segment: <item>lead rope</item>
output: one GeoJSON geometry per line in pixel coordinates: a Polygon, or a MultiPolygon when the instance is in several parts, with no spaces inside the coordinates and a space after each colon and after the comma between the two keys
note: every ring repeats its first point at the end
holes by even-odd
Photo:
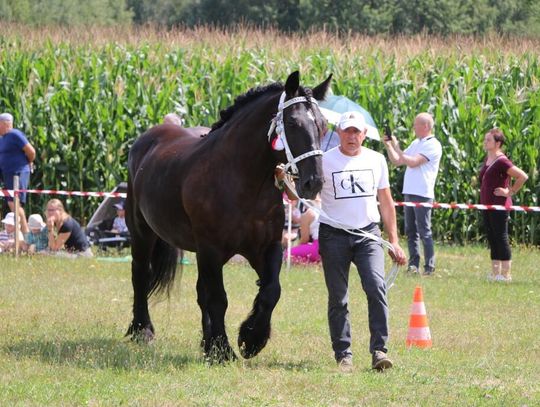
{"type": "MultiPolygon", "coordinates": [[[[339,226],[339,228],[349,233],[361,237],[354,243],[362,242],[366,239],[374,240],[393,253],[395,253],[392,245],[387,241],[371,233],[362,230],[354,231],[350,229],[345,225],[336,221],[326,214],[322,209],[314,205],[308,200],[299,197],[294,186],[289,180],[287,174],[283,180],[286,186],[300,202],[317,213],[332,221],[332,223],[339,226]]],[[[385,282],[388,290],[393,286],[399,272],[399,265],[394,261],[393,264],[385,279],[385,282]]]]}

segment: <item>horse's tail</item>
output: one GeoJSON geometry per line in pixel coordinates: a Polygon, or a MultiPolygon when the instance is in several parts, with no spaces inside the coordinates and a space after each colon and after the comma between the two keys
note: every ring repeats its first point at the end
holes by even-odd
{"type": "Polygon", "coordinates": [[[177,249],[158,237],[151,255],[150,263],[151,267],[151,280],[148,293],[148,297],[155,293],[156,294],[163,292],[170,293],[176,274],[178,259],[178,249],[177,249]]]}

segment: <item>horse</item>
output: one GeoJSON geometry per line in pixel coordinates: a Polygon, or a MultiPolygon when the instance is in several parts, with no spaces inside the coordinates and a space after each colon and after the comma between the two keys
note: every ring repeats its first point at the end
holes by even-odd
{"type": "Polygon", "coordinates": [[[223,279],[223,265],[236,254],[245,257],[258,276],[259,289],[247,318],[241,325],[237,341],[241,355],[246,359],[255,356],[265,347],[270,336],[272,313],[280,297],[281,289],[279,278],[283,257],[281,242],[284,219],[282,193],[276,186],[274,176],[276,166],[284,162],[286,172],[294,175],[297,192],[302,198],[313,199],[322,188],[322,156],[320,141],[327,124],[316,102],[325,98],[332,75],[313,89],[300,87],[300,76],[298,70],[289,75],[284,85],[278,82],[254,88],[236,98],[233,105],[220,112],[220,118],[204,136],[205,128],[184,129],[177,126],[161,125],[149,129],[136,140],[129,151],[126,220],[131,236],[133,303],[133,317],[126,335],[137,341],[149,342],[156,336],[148,308],[148,300],[153,293],[169,292],[176,274],[178,249],[195,252],[198,271],[196,286],[198,304],[201,310],[202,344],[205,360],[222,363],[238,358],[228,340],[224,320],[228,302],[223,279]]]}

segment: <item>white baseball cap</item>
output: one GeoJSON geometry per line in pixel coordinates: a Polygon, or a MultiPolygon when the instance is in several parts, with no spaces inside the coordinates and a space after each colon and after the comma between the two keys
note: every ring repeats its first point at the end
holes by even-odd
{"type": "Polygon", "coordinates": [[[364,117],[360,112],[350,111],[351,112],[346,112],[341,115],[338,125],[340,129],[344,130],[350,127],[353,127],[363,132],[366,128],[366,125],[364,117]]]}

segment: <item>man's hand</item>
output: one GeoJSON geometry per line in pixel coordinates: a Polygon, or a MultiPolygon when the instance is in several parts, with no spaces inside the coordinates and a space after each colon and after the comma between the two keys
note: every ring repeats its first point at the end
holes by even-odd
{"type": "Polygon", "coordinates": [[[286,174],[284,170],[284,166],[283,165],[279,165],[275,167],[274,175],[277,181],[283,181],[286,174]]]}
{"type": "Polygon", "coordinates": [[[389,254],[394,262],[401,266],[406,265],[407,261],[405,253],[398,243],[394,243],[392,244],[393,248],[393,251],[389,249],[389,254]]]}
{"type": "Polygon", "coordinates": [[[396,148],[397,144],[398,146],[398,141],[396,137],[392,135],[384,135],[383,139],[383,143],[388,147],[392,147],[396,148]]]}

